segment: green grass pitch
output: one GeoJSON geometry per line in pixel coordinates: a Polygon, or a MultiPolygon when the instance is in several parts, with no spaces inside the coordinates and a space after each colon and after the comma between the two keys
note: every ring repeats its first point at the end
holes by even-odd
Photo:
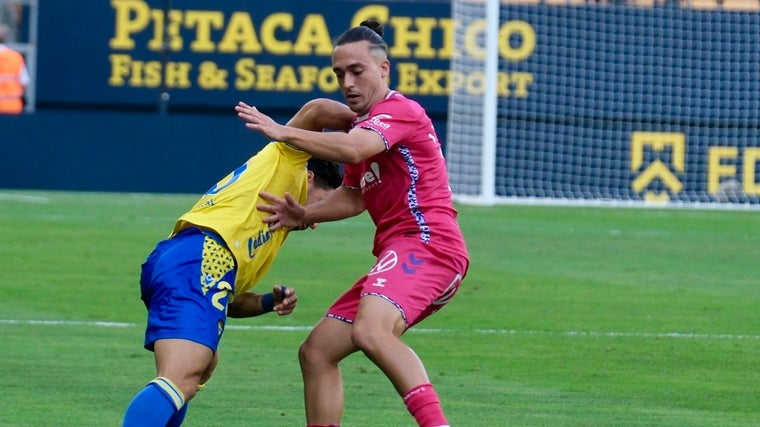
{"type": "MultiPolygon", "coordinates": [[[[424,360],[453,426],[760,426],[760,215],[750,211],[499,206],[490,208],[459,205],[461,224],[468,240],[473,263],[459,294],[446,308],[406,335],[406,340],[424,360]]],[[[139,298],[139,267],[156,242],[167,235],[175,220],[197,197],[187,195],[104,194],[2,190],[0,200],[0,426],[117,426],[132,395],[154,376],[152,354],[141,348],[145,311],[139,298]]],[[[209,386],[191,403],[186,426],[304,426],[301,379],[296,357],[297,347],[331,301],[371,266],[370,248],[373,229],[366,214],[350,220],[323,224],[316,230],[293,233],[261,287],[283,282],[299,290],[299,306],[292,316],[231,320],[220,348],[221,362],[209,386]]],[[[360,354],[348,358],[343,367],[347,399],[343,426],[413,426],[413,421],[383,374],[360,354]]]]}

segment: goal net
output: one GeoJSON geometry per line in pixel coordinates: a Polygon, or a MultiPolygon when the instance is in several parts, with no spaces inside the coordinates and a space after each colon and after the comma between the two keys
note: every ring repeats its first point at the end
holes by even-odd
{"type": "Polygon", "coordinates": [[[760,45],[760,2],[753,0],[685,0],[681,1],[640,0],[614,3],[602,1],[561,0],[452,0],[452,18],[455,23],[455,52],[451,61],[449,109],[445,145],[452,189],[459,201],[479,203],[528,203],[716,206],[760,208],[760,45]]]}

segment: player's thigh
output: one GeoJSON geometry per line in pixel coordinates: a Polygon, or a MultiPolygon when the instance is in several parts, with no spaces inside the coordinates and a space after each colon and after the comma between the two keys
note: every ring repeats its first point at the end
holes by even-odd
{"type": "Polygon", "coordinates": [[[404,331],[406,327],[404,318],[402,312],[394,302],[382,296],[369,294],[361,298],[358,310],[354,324],[354,337],[358,336],[371,337],[379,337],[389,333],[399,337],[404,331]]]}

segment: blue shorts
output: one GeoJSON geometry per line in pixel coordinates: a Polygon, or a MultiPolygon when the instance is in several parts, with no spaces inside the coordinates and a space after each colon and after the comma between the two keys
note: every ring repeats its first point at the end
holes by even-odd
{"type": "Polygon", "coordinates": [[[152,351],[156,340],[173,338],[190,340],[204,345],[216,352],[226,321],[227,306],[234,291],[236,264],[233,255],[218,236],[195,228],[191,228],[181,232],[173,237],[159,242],[142,266],[141,282],[141,297],[148,309],[145,348],[152,351]]]}

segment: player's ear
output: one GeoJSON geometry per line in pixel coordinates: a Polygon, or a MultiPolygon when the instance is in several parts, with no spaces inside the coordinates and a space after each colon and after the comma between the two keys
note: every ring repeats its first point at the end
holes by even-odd
{"type": "Polygon", "coordinates": [[[315,175],[313,171],[309,170],[307,170],[307,179],[309,183],[313,183],[315,178],[315,175]]]}
{"type": "Polygon", "coordinates": [[[381,75],[384,79],[388,78],[390,74],[390,61],[386,58],[380,65],[381,75]]]}

